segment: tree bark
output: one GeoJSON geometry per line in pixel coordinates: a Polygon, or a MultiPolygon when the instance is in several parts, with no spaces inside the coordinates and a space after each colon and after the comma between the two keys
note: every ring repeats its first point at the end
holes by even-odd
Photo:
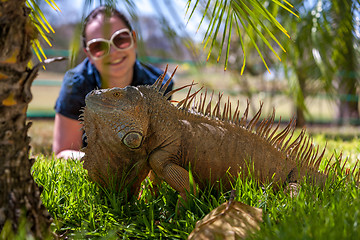
{"type": "Polygon", "coordinates": [[[295,102],[296,106],[296,126],[297,128],[301,128],[305,126],[306,125],[305,112],[306,107],[305,103],[305,99],[307,94],[306,89],[306,77],[304,74],[304,70],[301,66],[303,65],[299,64],[301,65],[296,69],[296,73],[297,79],[299,86],[299,90],[296,94],[296,98],[295,102]]]}
{"type": "Polygon", "coordinates": [[[359,62],[357,58],[355,46],[355,41],[357,41],[352,33],[356,32],[355,25],[352,20],[357,17],[352,9],[354,0],[342,0],[340,1],[333,1],[333,5],[335,26],[335,32],[336,36],[334,44],[333,58],[338,70],[338,86],[339,100],[338,123],[339,125],[358,124],[360,119],[358,107],[358,102],[359,98],[357,95],[357,88],[359,83],[358,66],[359,62]]]}
{"type": "MultiPolygon", "coordinates": [[[[358,125],[360,124],[359,119],[360,121],[359,114],[358,105],[359,97],[357,96],[356,85],[357,87],[357,82],[355,77],[351,78],[352,77],[343,77],[338,81],[340,82],[339,87],[340,101],[339,99],[338,121],[338,125],[358,125]]],[[[353,71],[348,71],[351,72],[355,72],[353,71]]]]}
{"type": "Polygon", "coordinates": [[[30,10],[25,5],[25,0],[0,0],[0,226],[1,238],[8,239],[11,235],[9,228],[16,233],[19,229],[20,221],[26,221],[26,232],[27,238],[31,236],[37,239],[41,239],[50,235],[50,215],[42,204],[40,198],[40,192],[32,177],[30,172],[33,160],[29,158],[29,145],[30,139],[27,134],[30,124],[26,124],[26,111],[29,103],[32,98],[30,87],[32,82],[36,75],[38,69],[28,69],[27,66],[31,57],[31,40],[36,37],[36,31],[29,17],[30,10]]]}

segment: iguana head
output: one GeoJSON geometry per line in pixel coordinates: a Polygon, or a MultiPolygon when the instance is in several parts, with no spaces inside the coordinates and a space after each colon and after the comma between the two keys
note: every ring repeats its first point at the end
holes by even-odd
{"type": "Polygon", "coordinates": [[[111,134],[112,138],[111,140],[117,143],[121,142],[125,148],[136,149],[140,147],[143,141],[143,140],[147,126],[148,118],[145,104],[143,102],[143,98],[141,92],[135,87],[130,86],[125,88],[118,88],[95,90],[91,91],[86,97],[86,101],[85,114],[94,116],[91,117],[93,121],[97,121],[101,128],[100,131],[104,134],[106,133],[102,131],[110,131],[106,134],[111,134]]]}
{"type": "Polygon", "coordinates": [[[149,172],[146,160],[146,150],[143,146],[147,133],[149,121],[149,116],[147,107],[144,97],[137,87],[129,86],[125,88],[118,88],[94,90],[86,96],[86,106],[83,115],[83,123],[88,145],[84,150],[85,154],[84,161],[84,168],[88,170],[90,178],[96,181],[108,186],[109,184],[107,179],[114,179],[115,176],[120,179],[124,179],[124,173],[126,176],[126,182],[130,182],[134,185],[133,188],[137,188],[141,183],[136,179],[149,172]]]}

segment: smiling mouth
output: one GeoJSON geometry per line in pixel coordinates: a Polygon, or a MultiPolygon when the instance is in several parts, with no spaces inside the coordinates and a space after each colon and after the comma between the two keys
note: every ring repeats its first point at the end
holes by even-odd
{"type": "Polygon", "coordinates": [[[124,61],[123,60],[126,58],[124,57],[117,59],[111,62],[109,62],[109,65],[115,65],[120,63],[124,61]]]}

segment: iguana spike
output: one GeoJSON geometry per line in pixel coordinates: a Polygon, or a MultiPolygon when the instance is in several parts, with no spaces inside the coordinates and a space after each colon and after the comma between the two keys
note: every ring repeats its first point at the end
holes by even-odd
{"type": "Polygon", "coordinates": [[[202,97],[203,99],[203,94],[201,91],[200,95],[199,100],[197,107],[197,111],[200,113],[204,113],[201,111],[201,108],[203,100],[202,97]]]}
{"type": "Polygon", "coordinates": [[[198,112],[198,100],[196,97],[193,102],[192,109],[197,112],[198,112]]]}
{"type": "Polygon", "coordinates": [[[330,170],[329,165],[330,167],[330,163],[333,157],[334,157],[334,153],[333,153],[328,161],[326,166],[325,167],[325,171],[324,169],[325,174],[328,174],[330,170]]]}
{"type": "Polygon", "coordinates": [[[280,115],[279,121],[276,127],[272,132],[271,135],[266,139],[270,142],[272,140],[274,135],[278,129],[280,125],[281,120],[281,116],[280,115]]]}
{"type": "Polygon", "coordinates": [[[228,98],[227,105],[228,107],[226,111],[226,120],[229,121],[231,117],[231,103],[229,99],[229,96],[228,98]]]}
{"type": "Polygon", "coordinates": [[[305,137],[305,131],[304,128],[298,137],[288,148],[291,153],[290,154],[292,158],[294,158],[298,155],[299,149],[305,137]]]}
{"type": "Polygon", "coordinates": [[[313,151],[313,144],[311,139],[309,147],[304,150],[304,153],[302,157],[302,161],[303,165],[308,165],[311,155],[313,151]]]}
{"type": "Polygon", "coordinates": [[[290,158],[295,158],[295,157],[297,154],[299,148],[299,144],[297,144],[299,143],[295,144],[293,148],[289,149],[289,152],[290,158]]]}
{"type": "Polygon", "coordinates": [[[267,131],[268,133],[268,127],[271,121],[271,118],[270,117],[265,120],[261,135],[262,138],[265,138],[266,136],[267,131]]]}
{"type": "Polygon", "coordinates": [[[299,150],[297,157],[297,160],[298,158],[300,162],[301,161],[303,157],[304,153],[306,150],[308,146],[309,142],[309,137],[307,136],[305,136],[304,141],[302,145],[299,150]]]}
{"type": "Polygon", "coordinates": [[[276,146],[280,145],[277,143],[280,142],[284,135],[286,135],[286,131],[287,132],[289,128],[289,123],[281,132],[277,134],[273,137],[272,138],[270,141],[270,145],[271,144],[275,146],[276,146]]]}
{"type": "Polygon", "coordinates": [[[335,174],[337,174],[336,167],[337,162],[336,161],[330,166],[330,170],[331,168],[333,170],[335,174]]]}
{"type": "Polygon", "coordinates": [[[290,121],[291,125],[290,129],[292,130],[290,136],[283,146],[282,145],[282,149],[280,150],[284,151],[291,140],[294,133],[295,129],[296,120],[294,116],[290,121]]]}
{"type": "Polygon", "coordinates": [[[303,128],[301,132],[297,138],[289,145],[285,151],[286,152],[291,151],[292,147],[293,149],[295,145],[300,145],[298,144],[302,141],[301,140],[305,133],[305,129],[303,128]]]}
{"type": "MultiPolygon", "coordinates": [[[[218,100],[215,106],[211,115],[211,116],[216,117],[215,113],[217,110],[219,103],[219,102],[218,100]]],[[[220,92],[219,94],[219,99],[220,97],[220,92]]]]}
{"type": "Polygon", "coordinates": [[[317,156],[318,154],[319,146],[318,144],[315,150],[314,149],[314,154],[313,154],[311,159],[308,164],[308,166],[314,167],[314,163],[317,156]]]}
{"type": "Polygon", "coordinates": [[[153,88],[157,91],[159,91],[161,87],[162,83],[167,72],[168,66],[168,64],[167,64],[165,69],[162,75],[159,76],[159,77],[152,86],[152,88],[153,88]]]}
{"type": "Polygon", "coordinates": [[[301,159],[301,156],[303,153],[304,148],[308,142],[309,139],[307,135],[303,135],[305,136],[303,137],[301,143],[299,143],[300,147],[299,146],[299,150],[297,154],[297,159],[301,159]]]}
{"type": "Polygon", "coordinates": [[[258,130],[257,128],[256,132],[260,137],[262,137],[264,133],[264,129],[268,121],[268,119],[263,119],[259,125],[258,130]]]}
{"type": "Polygon", "coordinates": [[[162,87],[161,86],[160,92],[163,96],[170,83],[178,67],[178,65],[177,65],[174,70],[171,76],[170,77],[162,87]]]}
{"type": "Polygon", "coordinates": [[[220,113],[220,102],[223,95],[224,94],[219,93],[218,100],[213,111],[212,116],[216,117],[220,119],[221,118],[220,113]]]}
{"type": "Polygon", "coordinates": [[[353,170],[351,174],[353,177],[354,175],[354,173],[356,169],[357,165],[359,161],[360,160],[357,160],[354,167],[353,166],[353,170]]]}
{"type": "Polygon", "coordinates": [[[268,118],[265,123],[263,130],[262,137],[266,139],[268,135],[269,131],[272,126],[274,121],[273,121],[272,117],[268,117],[268,118]]]}
{"type": "Polygon", "coordinates": [[[187,102],[189,98],[191,91],[194,81],[193,81],[189,88],[186,98],[177,105],[178,108],[182,107],[181,106],[182,103],[184,108],[187,104],[187,102]]]}
{"type": "Polygon", "coordinates": [[[244,128],[247,120],[247,119],[249,108],[249,100],[247,100],[247,106],[244,113],[242,119],[241,117],[240,126],[244,126],[244,128]]]}
{"type": "Polygon", "coordinates": [[[274,123],[275,115],[275,108],[273,108],[273,112],[269,119],[269,122],[265,128],[264,133],[265,140],[266,139],[268,139],[268,136],[271,129],[274,123]]]}
{"type": "Polygon", "coordinates": [[[191,83],[193,84],[190,84],[180,87],[169,92],[164,96],[166,98],[164,99],[169,99],[170,96],[179,91],[185,88],[190,86],[190,87],[198,84],[193,82],[191,83]]]}
{"type": "Polygon", "coordinates": [[[207,115],[211,116],[211,107],[212,99],[214,94],[214,90],[213,89],[212,94],[211,96],[208,104],[205,111],[205,115],[207,115]]]}
{"type": "Polygon", "coordinates": [[[321,162],[322,162],[322,159],[324,155],[326,148],[327,147],[325,147],[320,155],[314,164],[314,166],[313,164],[314,169],[318,170],[321,162]]]}
{"type": "Polygon", "coordinates": [[[348,161],[349,157],[346,157],[346,158],[341,169],[341,172],[343,172],[345,166],[348,161]]]}
{"type": "Polygon", "coordinates": [[[216,113],[218,118],[220,119],[221,117],[220,109],[220,105],[221,99],[223,95],[223,93],[220,94],[219,92],[219,96],[218,103],[219,103],[218,108],[216,113]]]}
{"type": "Polygon", "coordinates": [[[288,144],[293,135],[295,128],[295,123],[296,121],[294,117],[291,120],[290,118],[290,122],[288,126],[289,126],[288,130],[287,130],[285,135],[284,133],[284,136],[281,142],[282,149],[286,149],[286,147],[288,144]],[[287,141],[283,144],[283,143],[288,136],[290,132],[291,132],[290,136],[287,141]]]}
{"type": "Polygon", "coordinates": [[[236,115],[235,123],[238,124],[239,124],[240,118],[240,111],[238,111],[236,115]]]}
{"type": "Polygon", "coordinates": [[[185,101],[185,99],[182,100],[177,102],[179,103],[175,106],[178,108],[180,108],[183,104],[185,101]]]}
{"type": "Polygon", "coordinates": [[[185,109],[187,109],[188,110],[191,104],[191,103],[198,93],[198,92],[202,90],[203,87],[200,88],[200,89],[191,95],[189,97],[189,101],[187,105],[185,107],[185,102],[184,105],[185,109]]]}
{"type": "Polygon", "coordinates": [[[251,132],[252,130],[257,123],[261,115],[263,104],[263,102],[261,102],[260,105],[260,107],[258,111],[252,119],[248,125],[247,128],[247,130],[248,128],[251,132]]]}
{"type": "Polygon", "coordinates": [[[224,107],[222,116],[221,120],[225,120],[226,118],[227,104],[228,103],[224,103],[224,107]]]}
{"type": "Polygon", "coordinates": [[[293,134],[294,130],[295,129],[291,126],[293,125],[293,121],[291,119],[289,123],[287,126],[286,130],[282,136],[278,138],[277,143],[278,146],[281,151],[285,150],[293,134]],[[286,142],[284,144],[284,142],[289,134],[290,134],[290,136],[286,142]],[[291,134],[290,133],[291,131],[291,134]]]}
{"type": "Polygon", "coordinates": [[[337,166],[341,167],[342,157],[342,152],[341,152],[338,158],[339,160],[339,165],[337,166]]]}
{"type": "Polygon", "coordinates": [[[233,122],[237,123],[235,122],[237,122],[236,119],[237,114],[238,115],[239,101],[238,99],[236,108],[233,115],[232,123],[233,122]]]}
{"type": "Polygon", "coordinates": [[[231,113],[231,104],[229,100],[229,96],[228,99],[227,104],[225,101],[224,106],[222,117],[222,120],[225,121],[229,121],[229,116],[228,118],[229,111],[229,109],[231,113]]]}
{"type": "Polygon", "coordinates": [[[274,143],[274,147],[275,146],[279,148],[281,148],[282,144],[288,133],[290,129],[291,124],[291,120],[290,123],[278,134],[274,137],[270,143],[274,143]]]}
{"type": "Polygon", "coordinates": [[[207,95],[207,89],[205,89],[204,98],[203,100],[200,108],[200,112],[204,114],[205,116],[204,108],[207,95]]]}

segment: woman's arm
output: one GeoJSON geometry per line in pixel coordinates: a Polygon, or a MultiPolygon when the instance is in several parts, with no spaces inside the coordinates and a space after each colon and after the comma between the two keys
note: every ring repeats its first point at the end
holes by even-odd
{"type": "Polygon", "coordinates": [[[80,121],[69,118],[62,115],[56,112],[54,126],[53,144],[52,148],[57,158],[63,157],[61,158],[81,158],[84,154],[79,151],[82,146],[82,137],[83,133],[81,127],[80,121]]]}

